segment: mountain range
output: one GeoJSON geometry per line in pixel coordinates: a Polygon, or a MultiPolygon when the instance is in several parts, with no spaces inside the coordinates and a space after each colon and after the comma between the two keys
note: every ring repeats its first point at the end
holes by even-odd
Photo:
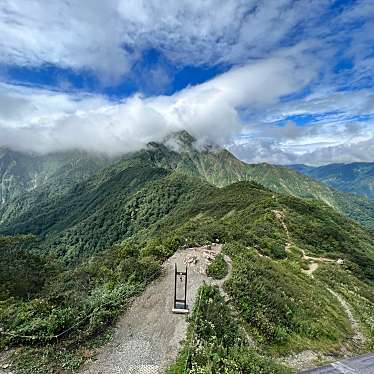
{"type": "Polygon", "coordinates": [[[38,191],[43,191],[47,194],[60,195],[65,192],[75,184],[85,179],[109,163],[109,159],[104,156],[99,156],[78,151],[70,152],[51,153],[46,155],[41,155],[14,151],[8,148],[1,147],[0,152],[0,207],[12,199],[26,192],[38,191]]]}
{"type": "Polygon", "coordinates": [[[341,164],[330,164],[317,167],[300,164],[288,166],[292,169],[309,176],[328,185],[337,190],[344,192],[354,193],[358,195],[362,195],[373,201],[374,199],[374,162],[356,162],[355,163],[341,164]]]}
{"type": "MultiPolygon", "coordinates": [[[[77,200],[81,202],[93,198],[87,196],[104,187],[107,195],[109,190],[106,184],[115,183],[115,179],[125,174],[127,169],[142,167],[162,168],[164,170],[174,170],[183,174],[200,178],[217,187],[222,187],[240,181],[254,181],[276,192],[303,198],[319,200],[350,218],[354,219],[370,230],[374,230],[374,202],[353,194],[343,193],[289,168],[267,164],[245,164],[225,149],[213,145],[199,146],[193,137],[186,132],[180,132],[166,139],[164,143],[150,143],[146,149],[124,156],[118,160],[76,152],[32,157],[11,151],[5,152],[0,160],[4,202],[0,207],[0,232],[6,234],[25,233],[29,232],[46,234],[49,229],[40,224],[39,220],[49,220],[49,226],[54,227],[55,221],[49,217],[56,210],[66,209],[72,215],[74,210],[64,206],[77,200]],[[34,165],[28,169],[28,163],[34,165]]],[[[82,210],[81,204],[76,204],[77,209],[82,210]]],[[[55,213],[56,218],[62,213],[55,213]]],[[[92,210],[97,207],[93,203],[92,210]]],[[[79,212],[74,215],[79,217],[79,212]]]]}
{"type": "MultiPolygon", "coordinates": [[[[360,353],[374,349],[374,238],[369,229],[373,228],[373,203],[367,199],[338,191],[291,169],[267,164],[249,165],[239,160],[226,150],[214,145],[201,145],[187,132],[170,135],[163,143],[150,143],[145,149],[114,159],[73,152],[62,154],[36,156],[38,168],[26,165],[28,155],[3,150],[1,162],[4,186],[17,186],[17,193],[5,187],[6,197],[0,209],[0,348],[17,347],[12,363],[15,373],[48,373],[58,370],[77,370],[91,349],[104,342],[108,327],[149,282],[160,274],[162,263],[181,246],[199,246],[218,241],[224,244],[224,252],[234,261],[232,278],[225,287],[230,298],[228,302],[240,317],[238,328],[257,342],[255,351],[241,341],[227,339],[231,327],[225,328],[222,321],[233,321],[230,311],[211,304],[210,300],[219,296],[208,290],[202,304],[210,318],[209,327],[202,318],[200,332],[208,327],[209,334],[201,337],[201,349],[193,353],[194,367],[202,372],[218,365],[220,369],[229,362],[242,368],[240,372],[285,373],[291,371],[281,363],[290,355],[312,350],[323,356],[360,353]],[[363,339],[359,343],[352,339],[354,328],[342,305],[347,305],[354,311],[363,339]],[[334,293],[345,299],[346,304],[342,304],[334,293]]],[[[184,362],[180,370],[176,366],[171,373],[185,373],[184,362]]]]}

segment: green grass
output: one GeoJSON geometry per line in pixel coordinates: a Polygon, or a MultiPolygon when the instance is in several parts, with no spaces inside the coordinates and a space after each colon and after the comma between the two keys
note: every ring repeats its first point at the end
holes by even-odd
{"type": "Polygon", "coordinates": [[[228,273],[228,266],[224,259],[224,257],[220,252],[209,265],[207,269],[207,275],[215,279],[219,280],[224,278],[228,273]]]}
{"type": "Polygon", "coordinates": [[[374,288],[372,283],[365,282],[355,276],[354,267],[352,270],[352,264],[346,263],[341,267],[338,267],[328,264],[317,271],[315,275],[332,289],[340,294],[349,304],[352,310],[354,316],[359,322],[360,328],[366,337],[366,341],[363,350],[368,351],[374,351],[374,288]]]}
{"type": "Polygon", "coordinates": [[[233,373],[275,374],[290,373],[291,371],[285,367],[276,363],[272,359],[260,355],[255,349],[248,346],[239,324],[217,289],[207,284],[199,288],[199,301],[195,305],[193,312],[189,320],[187,339],[182,348],[175,364],[168,369],[167,374],[199,373],[206,374],[233,373]]]}
{"type": "Polygon", "coordinates": [[[231,244],[226,250],[233,260],[233,276],[226,284],[226,289],[231,297],[236,308],[240,311],[248,329],[257,342],[267,351],[279,354],[301,351],[307,349],[314,349],[323,351],[334,350],[352,334],[349,322],[344,312],[336,302],[323,284],[302,273],[299,263],[288,260],[275,261],[264,257],[260,257],[252,250],[238,244],[231,244]]]}

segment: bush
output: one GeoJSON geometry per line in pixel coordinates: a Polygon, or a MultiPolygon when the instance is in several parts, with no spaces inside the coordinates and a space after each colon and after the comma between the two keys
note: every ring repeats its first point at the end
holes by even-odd
{"type": "Polygon", "coordinates": [[[224,259],[224,257],[220,252],[209,265],[207,269],[207,275],[215,279],[223,279],[228,273],[228,266],[224,259]]]}
{"type": "Polygon", "coordinates": [[[248,347],[245,337],[230,309],[225,302],[218,289],[211,286],[205,285],[199,288],[200,303],[196,303],[192,315],[189,319],[188,336],[187,340],[180,353],[175,364],[170,367],[166,374],[184,374],[187,365],[187,373],[218,374],[222,373],[237,374],[244,374],[248,373],[261,374],[279,374],[291,372],[286,368],[276,363],[269,358],[260,356],[253,348],[248,347]]]}

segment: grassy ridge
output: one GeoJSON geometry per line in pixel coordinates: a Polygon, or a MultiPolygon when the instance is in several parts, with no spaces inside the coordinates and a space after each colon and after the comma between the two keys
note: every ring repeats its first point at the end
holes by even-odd
{"type": "MultiPolygon", "coordinates": [[[[172,141],[178,145],[178,153],[164,144],[150,143],[148,148],[125,156],[105,169],[101,170],[88,179],[87,177],[102,164],[109,161],[93,157],[91,162],[87,154],[81,163],[74,161],[66,173],[63,167],[47,179],[47,190],[37,188],[32,192],[12,200],[0,208],[0,231],[4,234],[21,234],[30,233],[46,235],[53,231],[60,231],[89,218],[104,203],[100,197],[112,199],[115,194],[120,194],[119,200],[128,199],[124,195],[133,192],[126,187],[132,180],[146,183],[147,178],[153,178],[146,169],[162,170],[167,173],[175,172],[191,177],[197,177],[215,186],[223,187],[239,181],[255,181],[277,192],[299,197],[318,200],[350,218],[356,220],[369,229],[374,229],[374,203],[364,198],[339,192],[306,176],[284,167],[265,164],[249,165],[239,160],[226,150],[214,146],[198,147],[194,139],[186,131],[173,135],[172,141]],[[62,187],[62,191],[58,191],[57,185],[62,187]]],[[[93,247],[100,249],[113,243],[103,240],[99,245],[98,238],[91,241],[88,249],[93,247]]],[[[108,209],[119,207],[112,203],[108,209]]],[[[101,217],[96,217],[97,222],[103,221],[101,217]]],[[[98,226],[89,222],[94,229],[98,226]]],[[[66,244],[70,245],[69,240],[65,238],[66,244]]]]}
{"type": "MultiPolygon", "coordinates": [[[[101,252],[96,256],[83,258],[77,264],[73,261],[68,269],[56,259],[46,262],[61,265],[44,284],[39,293],[30,300],[13,296],[2,302],[0,322],[6,329],[22,335],[36,335],[41,342],[45,336],[57,335],[73,324],[77,316],[93,315],[64,339],[72,347],[82,344],[102,331],[115,317],[126,302],[128,292],[142,283],[152,271],[158,269],[161,262],[183,243],[191,245],[205,244],[217,239],[227,244],[227,250],[234,261],[234,275],[226,287],[238,310],[242,311],[249,330],[267,351],[281,353],[313,347],[324,350],[336,349],[351,333],[348,322],[336,301],[332,301],[322,283],[317,283],[301,272],[302,264],[297,248],[302,248],[310,254],[344,258],[346,262],[342,271],[352,272],[352,276],[371,290],[372,285],[372,274],[368,269],[373,267],[373,242],[371,236],[352,222],[338,215],[331,209],[294,198],[276,194],[256,184],[245,182],[238,183],[221,189],[206,185],[197,180],[176,174],[165,175],[161,173],[161,177],[136,192],[129,201],[141,202],[136,205],[139,217],[149,217],[151,212],[162,212],[144,226],[142,220],[135,218],[134,233],[124,242],[101,252]],[[294,246],[294,255],[285,252],[285,243],[289,238],[282,225],[276,218],[274,211],[283,211],[294,246]],[[165,194],[160,198],[159,191],[165,194]]],[[[30,340],[7,337],[3,344],[33,344],[30,340]]]]}
{"type": "Polygon", "coordinates": [[[248,248],[237,244],[228,246],[228,252],[233,258],[234,269],[233,276],[227,283],[226,288],[235,305],[246,322],[249,329],[257,342],[268,350],[281,353],[309,349],[323,350],[338,347],[351,332],[350,325],[344,312],[336,302],[323,284],[302,273],[298,262],[290,260],[273,261],[265,257],[260,257],[248,248]]]}

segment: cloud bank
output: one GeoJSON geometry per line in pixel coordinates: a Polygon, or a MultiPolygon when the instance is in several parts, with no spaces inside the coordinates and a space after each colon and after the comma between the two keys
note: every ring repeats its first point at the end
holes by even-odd
{"type": "Polygon", "coordinates": [[[369,122],[358,122],[318,124],[301,128],[291,121],[281,128],[273,125],[265,126],[261,130],[257,129],[248,135],[243,135],[235,140],[236,141],[227,147],[241,159],[251,163],[269,162],[275,164],[289,164],[304,163],[310,165],[321,165],[329,163],[373,162],[374,158],[374,119],[369,122]]]}
{"type": "Polygon", "coordinates": [[[185,129],[201,139],[222,144],[230,141],[234,134],[241,130],[244,124],[240,116],[240,109],[244,107],[258,109],[270,104],[277,103],[281,97],[295,91],[306,84],[314,73],[297,65],[297,60],[279,56],[233,69],[205,83],[187,88],[171,96],[143,97],[139,94],[114,103],[103,96],[70,94],[4,84],[0,85],[0,145],[24,151],[30,151],[42,153],[75,149],[117,154],[133,151],[142,147],[151,140],[159,140],[172,131],[185,129]]]}

